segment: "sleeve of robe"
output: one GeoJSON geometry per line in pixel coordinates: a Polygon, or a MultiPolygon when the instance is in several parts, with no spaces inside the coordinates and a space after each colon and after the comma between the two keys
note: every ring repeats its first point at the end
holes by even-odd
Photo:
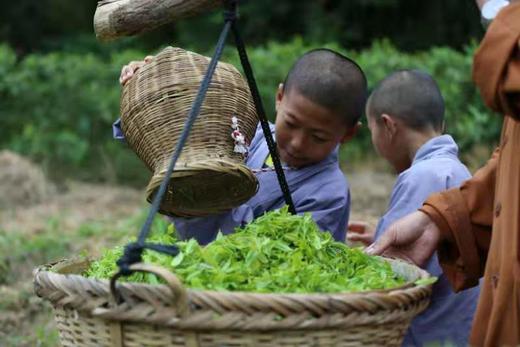
{"type": "MultiPolygon", "coordinates": [[[[459,188],[434,195],[426,201],[421,210],[430,216],[441,230],[444,240],[439,247],[438,252],[439,259],[444,271],[456,291],[478,284],[478,280],[482,276],[491,237],[494,209],[494,195],[496,171],[500,152],[498,148],[485,167],[479,170],[472,179],[466,182],[459,188]]],[[[518,98],[520,91],[520,2],[508,6],[500,12],[489,28],[475,56],[473,68],[473,77],[487,105],[495,111],[519,119],[518,105],[513,104],[518,98]]]]}
{"type": "Polygon", "coordinates": [[[432,195],[424,204],[420,210],[429,215],[441,230],[445,240],[438,249],[438,258],[445,274],[452,284],[455,290],[461,290],[478,284],[479,279],[483,273],[486,256],[490,241],[493,218],[493,201],[495,182],[495,177],[499,150],[497,149],[489,162],[459,188],[455,188],[444,192],[432,195]]]}

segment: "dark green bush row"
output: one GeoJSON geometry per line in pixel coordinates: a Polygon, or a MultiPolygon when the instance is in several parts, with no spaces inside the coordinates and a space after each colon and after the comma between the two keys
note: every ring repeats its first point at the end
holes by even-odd
{"type": "MultiPolygon", "coordinates": [[[[121,66],[131,60],[139,59],[152,52],[124,51],[113,54],[108,58],[95,55],[84,55],[67,53],[33,54],[18,62],[12,48],[0,45],[0,112],[1,128],[0,147],[13,149],[26,155],[43,164],[48,172],[58,177],[72,175],[90,179],[129,181],[141,180],[146,174],[142,165],[125,146],[112,140],[110,127],[113,120],[118,117],[120,88],[117,82],[121,66]]],[[[499,136],[500,120],[484,107],[471,79],[472,47],[463,52],[441,47],[411,54],[399,52],[390,42],[383,41],[374,44],[370,49],[359,52],[347,52],[336,44],[329,44],[325,46],[341,51],[358,61],[367,74],[371,86],[391,71],[402,68],[419,68],[431,73],[439,83],[447,103],[447,131],[452,133],[465,152],[477,144],[492,145],[499,136]]],[[[278,83],[282,82],[293,61],[302,53],[317,46],[297,38],[288,43],[275,43],[248,49],[268,114],[273,115],[274,96],[278,83]]],[[[347,155],[360,158],[370,146],[369,134],[365,127],[358,138],[348,146],[347,155]]],[[[227,47],[224,59],[238,65],[238,59],[233,48],[227,47]]]]}

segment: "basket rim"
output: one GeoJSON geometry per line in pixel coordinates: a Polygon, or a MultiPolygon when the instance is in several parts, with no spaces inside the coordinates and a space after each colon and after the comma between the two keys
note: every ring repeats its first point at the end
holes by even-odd
{"type": "MultiPolygon", "coordinates": [[[[169,286],[162,284],[155,285],[142,283],[123,282],[118,284],[118,291],[124,299],[122,303],[116,303],[110,291],[108,280],[91,278],[69,272],[66,267],[67,262],[72,268],[82,261],[84,265],[93,259],[78,258],[70,260],[64,260],[41,266],[34,271],[34,286],[37,295],[51,302],[55,309],[69,309],[90,316],[116,321],[124,321],[154,324],[188,330],[275,330],[328,329],[342,327],[408,320],[426,308],[429,302],[432,288],[431,284],[410,284],[389,290],[337,293],[264,293],[211,291],[194,289],[186,289],[187,310],[184,314],[176,303],[180,302],[169,286]],[[64,266],[61,271],[65,274],[51,272],[60,266],[64,266]]],[[[427,272],[415,266],[422,279],[430,277],[427,272]]],[[[399,260],[389,260],[407,266],[414,266],[399,260]]]]}
{"type": "MultiPolygon", "coordinates": [[[[219,198],[220,204],[210,207],[205,208],[203,213],[200,208],[192,205],[183,206],[178,203],[167,206],[162,203],[159,211],[163,214],[172,217],[195,217],[206,216],[210,211],[213,215],[228,211],[235,206],[245,202],[251,198],[259,190],[259,183],[257,178],[253,171],[244,164],[221,159],[210,159],[202,161],[196,161],[186,165],[182,164],[172,172],[168,186],[168,190],[178,184],[178,180],[185,179],[201,175],[207,175],[220,180],[217,175],[226,175],[228,178],[241,179],[241,188],[238,195],[223,195],[219,198]]],[[[158,190],[164,179],[166,174],[167,168],[163,167],[158,170],[154,171],[147,185],[145,194],[148,202],[152,203],[154,195],[158,190]]],[[[187,185],[193,187],[193,183],[187,185]]],[[[173,192],[172,196],[176,196],[173,192]]]]}
{"type": "MultiPolygon", "coordinates": [[[[355,297],[362,296],[366,297],[369,294],[388,294],[396,291],[400,291],[412,288],[427,288],[432,287],[432,284],[416,284],[415,282],[420,279],[425,279],[434,277],[423,269],[414,264],[403,259],[378,256],[376,257],[394,264],[398,264],[402,266],[411,267],[421,275],[414,281],[409,281],[402,285],[386,289],[377,289],[362,291],[351,292],[309,293],[283,293],[261,292],[229,291],[220,291],[185,287],[187,292],[200,293],[206,293],[218,295],[227,295],[231,296],[236,295],[244,296],[283,297],[292,297],[296,298],[305,297],[339,296],[346,297],[351,296],[355,297]]],[[[63,276],[77,276],[84,279],[105,283],[109,283],[108,279],[90,278],[77,273],[69,274],[64,274],[56,271],[62,269],[69,264],[74,265],[78,262],[89,264],[96,258],[79,256],[69,259],[62,259],[40,266],[35,270],[35,274],[44,271],[48,271],[63,276]]],[[[149,289],[158,287],[169,288],[164,284],[152,284],[137,282],[120,282],[117,286],[135,286],[149,289]]]]}

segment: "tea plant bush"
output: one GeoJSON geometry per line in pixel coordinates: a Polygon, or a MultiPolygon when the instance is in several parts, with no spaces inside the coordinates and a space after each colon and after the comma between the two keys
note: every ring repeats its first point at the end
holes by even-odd
{"type": "MultiPolygon", "coordinates": [[[[54,176],[73,176],[90,180],[119,181],[143,185],[148,174],[135,155],[122,144],[114,141],[111,136],[111,123],[119,116],[119,99],[120,91],[118,80],[120,68],[129,61],[139,59],[152,52],[128,50],[102,55],[58,52],[46,54],[31,54],[18,61],[12,48],[0,44],[0,113],[1,125],[0,148],[10,148],[28,156],[40,163],[54,176]]],[[[380,41],[363,51],[348,51],[334,43],[324,45],[348,55],[356,60],[366,72],[370,87],[391,71],[404,68],[419,68],[431,73],[439,83],[447,104],[447,131],[454,135],[464,152],[476,145],[493,146],[499,136],[501,120],[485,108],[471,79],[471,63],[475,45],[470,45],[463,53],[449,48],[437,47],[414,53],[402,53],[387,41],[380,41]]],[[[276,89],[297,57],[306,51],[321,45],[306,42],[299,37],[285,43],[271,42],[263,46],[249,48],[249,53],[267,112],[274,119],[274,101],[276,89]]],[[[367,128],[363,128],[359,136],[345,147],[348,160],[361,159],[371,147],[367,128]]],[[[240,66],[234,48],[227,47],[224,59],[240,66]]]]}

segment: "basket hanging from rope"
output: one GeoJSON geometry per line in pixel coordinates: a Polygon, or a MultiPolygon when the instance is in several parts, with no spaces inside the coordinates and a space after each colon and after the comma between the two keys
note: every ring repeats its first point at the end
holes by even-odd
{"type": "MultiPolygon", "coordinates": [[[[224,212],[245,202],[256,193],[258,184],[255,176],[244,164],[244,152],[236,149],[237,136],[232,136],[238,124],[244,144],[251,143],[258,122],[253,101],[248,86],[236,68],[229,64],[219,62],[199,114],[169,182],[168,188],[158,210],[165,215],[187,217],[202,216],[224,212]]],[[[147,200],[151,201],[164,178],[174,149],[209,63],[210,58],[178,48],[168,47],[158,54],[152,62],[139,69],[134,76],[123,88],[121,99],[121,122],[122,130],[129,145],[153,173],[146,191],[147,200]]]]}

